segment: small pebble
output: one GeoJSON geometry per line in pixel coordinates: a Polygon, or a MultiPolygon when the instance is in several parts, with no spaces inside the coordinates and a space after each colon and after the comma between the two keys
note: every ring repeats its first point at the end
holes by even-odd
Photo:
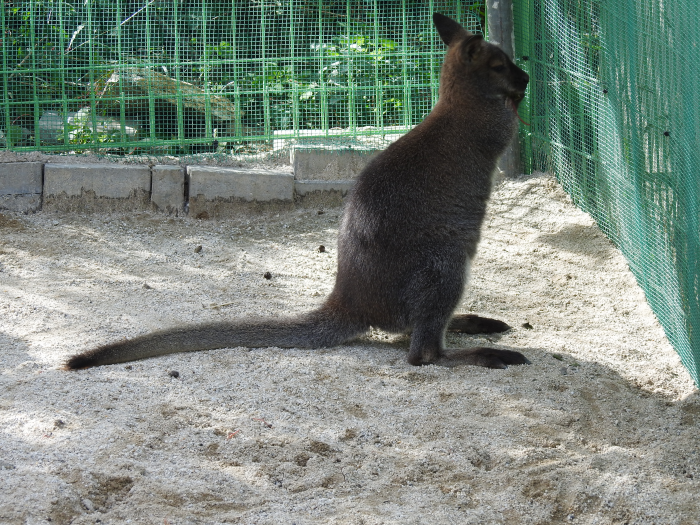
{"type": "Polygon", "coordinates": [[[149,289],[154,289],[149,284],[145,283],[143,284],[143,288],[148,290],[149,289]]]}
{"type": "Polygon", "coordinates": [[[202,245],[198,245],[194,250],[195,253],[199,253],[201,252],[203,248],[202,249],[202,245]]]}
{"type": "Polygon", "coordinates": [[[529,330],[533,329],[533,326],[528,322],[526,322],[522,324],[522,327],[529,330]]]}
{"type": "Polygon", "coordinates": [[[324,245],[320,245],[318,248],[318,252],[322,253],[325,252],[325,247],[324,245]]]}
{"type": "Polygon", "coordinates": [[[174,370],[170,371],[168,373],[169,376],[174,378],[178,378],[180,374],[179,373],[178,371],[174,370]]]}
{"type": "Polygon", "coordinates": [[[262,276],[266,279],[269,280],[272,278],[272,274],[269,272],[265,272],[266,273],[262,276]]]}

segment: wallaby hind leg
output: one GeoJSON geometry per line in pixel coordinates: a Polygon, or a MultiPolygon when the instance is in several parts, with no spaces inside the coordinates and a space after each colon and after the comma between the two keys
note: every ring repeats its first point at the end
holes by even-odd
{"type": "Polygon", "coordinates": [[[439,322],[433,320],[429,322],[416,324],[412,333],[411,343],[407,361],[413,365],[425,365],[433,363],[450,367],[462,365],[470,365],[498,369],[504,369],[511,365],[531,364],[529,360],[522,354],[516,351],[487,347],[481,347],[466,349],[456,349],[444,350],[443,343],[443,337],[444,329],[439,322]]]}
{"type": "Polygon", "coordinates": [[[450,332],[473,334],[487,333],[485,334],[504,332],[512,328],[504,322],[494,319],[479,316],[471,314],[455,314],[449,324],[447,330],[450,332]]]}
{"type": "Polygon", "coordinates": [[[445,323],[435,319],[417,323],[414,326],[411,336],[411,340],[409,352],[407,360],[410,364],[415,366],[431,364],[437,361],[442,355],[445,323]]]}
{"type": "MultiPolygon", "coordinates": [[[[491,347],[478,347],[466,349],[452,349],[442,353],[436,364],[443,366],[471,365],[499,369],[504,369],[511,365],[530,364],[529,360],[519,352],[491,347]]],[[[496,333],[508,331],[511,327],[502,321],[470,314],[456,314],[451,320],[448,326],[447,331],[470,334],[491,333],[496,333]]]]}
{"type": "Polygon", "coordinates": [[[431,308],[424,308],[423,312],[432,312],[431,316],[424,316],[414,321],[408,358],[408,362],[413,365],[424,365],[433,363],[446,366],[470,365],[502,369],[514,364],[529,364],[527,358],[518,352],[509,350],[486,347],[467,349],[444,350],[444,336],[447,326],[456,326],[463,329],[476,330],[468,333],[481,333],[485,330],[494,329],[499,332],[509,328],[504,322],[468,314],[459,314],[448,321],[451,310],[445,311],[440,315],[439,305],[433,303],[431,308]]]}
{"type": "Polygon", "coordinates": [[[522,354],[516,351],[487,347],[476,347],[478,348],[460,349],[449,350],[439,358],[436,364],[443,366],[451,367],[461,365],[470,365],[498,369],[504,369],[511,365],[517,365],[530,364],[530,361],[522,354]]]}

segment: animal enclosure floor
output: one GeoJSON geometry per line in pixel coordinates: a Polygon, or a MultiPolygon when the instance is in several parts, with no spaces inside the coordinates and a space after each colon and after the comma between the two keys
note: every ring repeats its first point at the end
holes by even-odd
{"type": "Polygon", "coordinates": [[[178,355],[69,373],[58,368],[69,355],[106,342],[174,325],[253,315],[281,316],[313,308],[330,291],[334,277],[339,210],[307,210],[219,221],[202,221],[149,214],[0,216],[0,522],[4,524],[204,524],[227,523],[254,524],[696,524],[700,515],[700,397],[644,299],[622,256],[550,177],[540,176],[502,183],[495,191],[469,286],[459,310],[498,317],[515,327],[500,337],[448,336],[451,348],[495,344],[522,351],[533,363],[502,370],[408,366],[406,337],[376,332],[352,344],[326,350],[232,349],[178,355]]]}

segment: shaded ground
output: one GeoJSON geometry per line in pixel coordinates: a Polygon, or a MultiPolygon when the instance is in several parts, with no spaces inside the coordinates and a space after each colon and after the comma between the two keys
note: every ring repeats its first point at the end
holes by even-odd
{"type": "Polygon", "coordinates": [[[480,250],[461,309],[499,317],[516,328],[500,337],[450,336],[450,347],[494,343],[526,353],[533,365],[496,371],[473,368],[412,367],[406,364],[407,338],[376,332],[352,345],[322,351],[233,349],[174,356],[71,373],[57,369],[68,355],[100,343],[175,324],[258,314],[280,315],[312,308],[331,288],[335,266],[335,247],[339,210],[306,210],[216,222],[144,214],[0,216],[0,523],[278,524],[282,523],[395,524],[449,523],[462,524],[693,524],[698,520],[700,399],[621,257],[586,215],[574,208],[554,181],[544,176],[503,183],[495,194],[480,250]]]}

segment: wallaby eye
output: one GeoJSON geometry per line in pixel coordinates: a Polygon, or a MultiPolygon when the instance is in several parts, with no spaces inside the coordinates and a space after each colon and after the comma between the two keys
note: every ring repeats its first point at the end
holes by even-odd
{"type": "Polygon", "coordinates": [[[505,70],[505,66],[503,65],[496,65],[491,67],[492,70],[497,73],[503,73],[505,70]]]}

